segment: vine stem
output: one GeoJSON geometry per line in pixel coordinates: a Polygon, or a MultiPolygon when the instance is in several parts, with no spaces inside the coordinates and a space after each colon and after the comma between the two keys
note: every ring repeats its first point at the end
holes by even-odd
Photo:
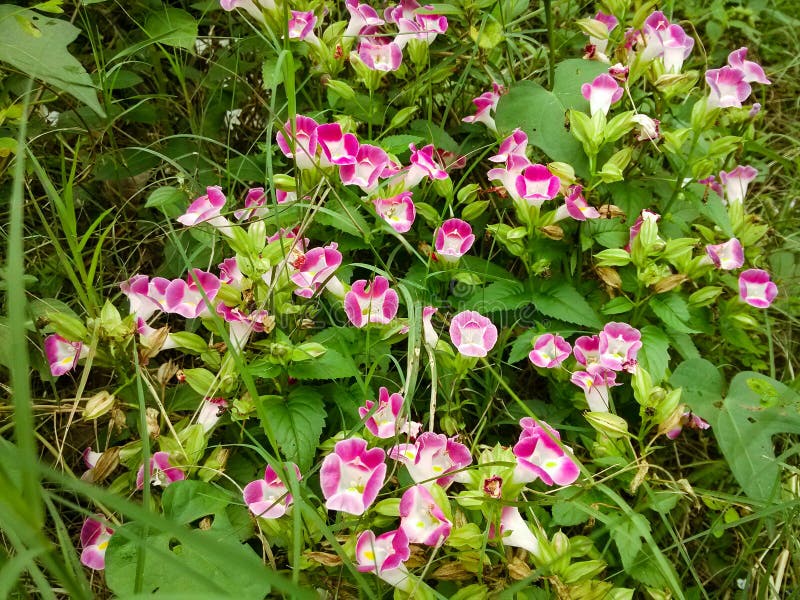
{"type": "Polygon", "coordinates": [[[549,55],[548,76],[548,84],[550,89],[552,90],[554,83],[555,57],[555,39],[554,24],[552,8],[552,0],[544,0],[545,15],[546,25],[548,33],[548,51],[549,55]]]}

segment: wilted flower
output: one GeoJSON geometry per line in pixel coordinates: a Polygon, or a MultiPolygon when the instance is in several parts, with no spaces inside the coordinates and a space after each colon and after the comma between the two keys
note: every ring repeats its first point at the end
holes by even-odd
{"type": "Polygon", "coordinates": [[[452,528],[452,522],[448,519],[427,488],[421,485],[415,485],[406,490],[401,499],[399,510],[401,521],[400,527],[406,534],[410,543],[418,543],[430,546],[440,546],[448,537],[452,528]]]}
{"type": "Polygon", "coordinates": [[[732,270],[740,268],[744,263],[744,255],[742,246],[738,239],[732,238],[725,243],[714,245],[706,245],[706,252],[709,260],[718,268],[724,270],[732,270]]]}
{"type": "Polygon", "coordinates": [[[382,448],[367,449],[366,441],[356,438],[349,438],[336,443],[332,453],[325,457],[320,472],[320,481],[322,493],[326,499],[326,508],[361,516],[374,501],[383,484],[386,473],[385,454],[382,448]]]}
{"type": "Polygon", "coordinates": [[[397,292],[389,287],[389,281],[384,277],[377,275],[371,283],[366,280],[359,280],[353,283],[350,291],[345,294],[344,301],[344,308],[350,322],[357,327],[361,328],[369,323],[388,324],[397,314],[399,303],[399,298],[397,292]]]}
{"type": "MultiPolygon", "coordinates": [[[[170,461],[170,456],[168,452],[159,451],[155,453],[150,457],[149,468],[149,481],[150,485],[155,486],[166,487],[176,481],[185,479],[185,474],[183,470],[178,467],[173,466],[170,461]]],[[[142,489],[144,482],[144,464],[138,470],[136,481],[136,489],[142,489]]]]}
{"type": "MultiPolygon", "coordinates": [[[[272,467],[268,465],[265,470],[264,478],[248,483],[243,490],[243,498],[249,509],[255,516],[267,519],[274,519],[283,516],[293,501],[292,495],[288,492],[288,488],[272,467]]],[[[293,473],[298,481],[303,480],[299,467],[289,461],[286,465],[288,473],[293,473]]]]}
{"type": "Polygon", "coordinates": [[[637,140],[640,141],[656,141],[661,138],[660,127],[660,121],[656,119],[653,119],[647,115],[639,113],[631,117],[636,124],[637,140]]]}
{"type": "Polygon", "coordinates": [[[499,536],[497,533],[494,523],[490,524],[489,539],[494,540],[500,540],[504,546],[522,548],[526,550],[534,556],[538,556],[540,547],[537,537],[533,534],[521,515],[518,508],[514,506],[504,506],[501,513],[500,528],[499,536]]]}
{"type": "Polygon", "coordinates": [[[544,368],[554,368],[560,365],[564,360],[570,356],[572,349],[570,345],[563,337],[549,333],[538,336],[534,341],[534,347],[529,356],[530,361],[535,365],[544,368]]]}
{"type": "Polygon", "coordinates": [[[749,269],[740,273],[739,280],[740,298],[746,303],[758,308],[768,308],[777,296],[778,290],[776,284],[770,280],[770,276],[768,272],[760,269],[749,269]]]}
{"type": "Polygon", "coordinates": [[[497,328],[488,318],[475,311],[464,311],[453,317],[449,330],[452,341],[462,355],[473,357],[485,357],[494,346],[497,340],[497,328]]]}
{"type": "Polygon", "coordinates": [[[681,433],[684,427],[688,427],[691,429],[698,429],[705,430],[710,428],[710,424],[699,416],[690,411],[686,411],[682,415],[679,421],[674,428],[670,429],[666,434],[667,437],[672,440],[676,439],[681,433]]]}
{"type": "Polygon", "coordinates": [[[452,263],[458,261],[471,247],[475,240],[470,224],[460,219],[454,218],[445,221],[440,228],[436,229],[434,247],[438,258],[444,262],[452,263]]]}
{"type": "Polygon", "coordinates": [[[105,554],[110,539],[113,534],[113,529],[101,522],[102,517],[96,514],[97,518],[87,517],[83,524],[80,534],[80,538],[82,549],[80,560],[82,564],[94,570],[103,570],[105,567],[105,554]]]}

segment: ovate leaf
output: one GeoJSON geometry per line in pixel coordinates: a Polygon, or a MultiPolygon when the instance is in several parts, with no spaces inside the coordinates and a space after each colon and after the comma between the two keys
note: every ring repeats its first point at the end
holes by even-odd
{"type": "Polygon", "coordinates": [[[685,299],[678,294],[673,293],[659,295],[653,298],[649,301],[649,305],[658,318],[671,330],[681,333],[698,333],[698,331],[690,327],[688,323],[690,316],[688,305],[685,299]]]}
{"type": "Polygon", "coordinates": [[[654,384],[660,383],[664,378],[669,361],[669,340],[664,332],[657,327],[648,325],[642,328],[642,347],[639,352],[637,357],[642,366],[651,376],[654,384]]]}
{"type": "Polygon", "coordinates": [[[145,30],[155,41],[165,45],[192,50],[198,34],[198,28],[197,21],[187,11],[177,8],[164,8],[164,11],[155,11],[146,22],[145,30]]]}
{"type": "Polygon", "coordinates": [[[69,53],[67,46],[76,39],[81,30],[67,21],[41,15],[35,12],[12,5],[0,5],[0,61],[4,62],[34,78],[39,79],[70,94],[88,106],[100,116],[105,117],[105,113],[97,99],[96,90],[89,75],[78,61],[69,53]]]}
{"type": "Polygon", "coordinates": [[[537,310],[545,315],[559,320],[599,329],[603,327],[603,322],[582,294],[568,283],[558,283],[547,289],[531,293],[531,298],[537,310]]]}
{"type": "Polygon", "coordinates": [[[287,397],[275,396],[262,396],[257,403],[257,411],[264,427],[272,431],[286,459],[295,463],[304,471],[310,468],[325,422],[325,412],[324,403],[321,395],[309,387],[295,387],[287,397]]]}

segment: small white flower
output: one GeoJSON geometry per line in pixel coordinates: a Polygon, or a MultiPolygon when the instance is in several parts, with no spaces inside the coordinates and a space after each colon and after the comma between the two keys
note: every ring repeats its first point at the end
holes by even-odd
{"type": "Polygon", "coordinates": [[[235,127],[241,125],[240,117],[242,113],[242,109],[236,109],[226,111],[224,119],[224,123],[226,127],[230,132],[235,127]]]}

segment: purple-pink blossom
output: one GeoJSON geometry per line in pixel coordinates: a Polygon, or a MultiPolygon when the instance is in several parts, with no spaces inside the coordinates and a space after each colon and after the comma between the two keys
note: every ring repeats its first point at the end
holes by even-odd
{"type": "Polygon", "coordinates": [[[575,340],[573,348],[573,354],[577,362],[583,366],[588,372],[594,372],[600,368],[600,340],[598,335],[592,336],[581,336],[575,340]]]}
{"type": "Polygon", "coordinates": [[[729,66],[738,69],[743,73],[745,81],[749,83],[755,82],[767,85],[772,83],[767,77],[762,67],[757,63],[746,60],[748,48],[742,47],[729,54],[728,61],[729,66]]]}
{"type": "Polygon", "coordinates": [[[713,263],[715,267],[724,270],[734,270],[740,268],[744,263],[744,256],[743,247],[737,238],[732,238],[721,244],[711,245],[713,244],[706,245],[706,252],[709,260],[713,263]]]}
{"type": "Polygon", "coordinates": [[[617,322],[609,322],[599,334],[600,366],[616,371],[626,370],[631,371],[635,365],[638,351],[642,347],[641,334],[639,330],[625,323],[617,322]]]}
{"type": "Polygon", "coordinates": [[[200,223],[207,222],[213,226],[222,229],[230,226],[230,222],[220,214],[226,202],[226,198],[219,186],[209,186],[206,191],[205,195],[199,197],[192,202],[185,213],[177,218],[177,221],[186,226],[192,226],[200,223]]]}
{"type": "Polygon", "coordinates": [[[345,0],[345,6],[350,15],[350,21],[342,37],[357,37],[365,28],[378,27],[384,24],[384,20],[379,17],[375,9],[367,4],[362,4],[357,0],[345,0]]]}
{"type": "Polygon", "coordinates": [[[287,26],[289,39],[301,41],[318,42],[314,33],[313,29],[317,22],[317,18],[312,11],[298,11],[292,10],[287,26]]]}
{"type": "Polygon", "coordinates": [[[298,287],[294,293],[302,297],[310,298],[317,292],[320,286],[330,279],[341,264],[342,260],[342,254],[337,250],[338,246],[334,241],[327,246],[314,248],[296,258],[292,265],[298,270],[289,277],[298,287]]]}
{"type": "Polygon", "coordinates": [[[400,527],[406,534],[410,543],[417,543],[437,547],[441,545],[449,536],[452,528],[452,522],[448,519],[427,488],[421,485],[414,485],[404,492],[400,502],[399,512],[401,519],[400,527]]]}
{"type": "Polygon", "coordinates": [[[244,203],[244,209],[237,209],[234,213],[234,217],[238,220],[247,220],[254,217],[261,218],[265,217],[268,212],[268,207],[265,205],[267,200],[264,188],[253,188],[248,190],[244,203]]]}
{"type": "Polygon", "coordinates": [[[770,275],[767,271],[760,269],[749,269],[742,272],[739,277],[739,284],[740,298],[749,305],[759,308],[768,308],[777,296],[778,290],[776,284],[771,281],[770,275]]]}
{"type": "Polygon", "coordinates": [[[447,179],[448,175],[439,163],[435,148],[432,144],[427,145],[419,150],[414,144],[410,144],[411,155],[410,158],[410,165],[405,173],[404,182],[404,188],[409,189],[415,187],[426,177],[433,180],[442,179],[447,179]]]}
{"type": "Polygon", "coordinates": [[[322,492],[326,500],[326,508],[361,516],[374,501],[380,489],[383,485],[386,473],[385,454],[382,448],[367,449],[367,442],[357,438],[349,438],[336,443],[333,452],[324,458],[320,473],[320,483],[322,492]]]}
{"type": "Polygon", "coordinates": [[[344,301],[345,312],[350,322],[355,326],[360,328],[365,326],[369,323],[388,324],[397,314],[399,303],[399,298],[397,292],[389,287],[389,280],[382,276],[376,276],[372,282],[365,280],[359,280],[353,283],[350,291],[345,294],[344,301]]]}
{"type": "Polygon", "coordinates": [[[378,178],[382,176],[384,171],[390,162],[388,155],[382,148],[364,143],[358,149],[355,162],[352,164],[340,165],[339,170],[341,180],[344,185],[355,185],[359,187],[366,193],[374,191],[378,185],[378,178]]]}
{"type": "Polygon", "coordinates": [[[461,355],[472,357],[485,357],[496,343],[498,334],[496,326],[486,317],[475,311],[463,311],[452,318],[449,330],[451,339],[461,355]]]}
{"type": "Polygon", "coordinates": [[[491,156],[488,160],[492,162],[508,162],[510,156],[515,156],[527,160],[526,152],[528,140],[527,134],[522,130],[518,128],[502,141],[496,155],[491,156]]]}
{"type": "Polygon", "coordinates": [[[746,81],[744,72],[736,68],[725,66],[718,69],[710,69],[706,71],[705,77],[710,89],[708,104],[709,108],[725,108],[734,107],[741,108],[743,103],[749,96],[751,92],[751,85],[746,81]]]}
{"type": "Polygon", "coordinates": [[[421,424],[409,420],[401,414],[404,403],[404,397],[399,393],[394,393],[390,395],[386,387],[380,387],[377,408],[376,403],[370,400],[365,400],[365,406],[358,408],[359,416],[363,419],[372,413],[365,421],[365,427],[376,437],[384,439],[392,438],[402,433],[415,437],[419,432],[421,424]]]}
{"type": "Polygon", "coordinates": [[[359,572],[371,572],[394,587],[403,590],[410,590],[412,581],[406,568],[403,563],[410,557],[409,541],[404,531],[398,527],[398,529],[376,536],[370,529],[361,533],[356,544],[356,559],[359,572]]]}
{"type": "Polygon", "coordinates": [[[405,233],[410,230],[416,216],[416,211],[411,191],[406,191],[388,198],[374,198],[373,201],[377,214],[393,229],[399,233],[405,233]]]}
{"type": "Polygon", "coordinates": [[[444,435],[431,432],[423,432],[414,443],[405,443],[394,446],[389,452],[389,456],[405,465],[413,480],[417,483],[424,485],[430,485],[434,482],[445,489],[458,477],[456,472],[471,464],[472,458],[467,447],[444,435]]]}
{"type": "Polygon", "coordinates": [[[362,39],[359,45],[358,51],[358,55],[361,60],[370,70],[382,72],[386,72],[395,71],[399,68],[402,61],[402,48],[395,42],[383,43],[373,43],[367,39],[362,39]]]}
{"type": "Polygon", "coordinates": [[[276,141],[283,154],[288,158],[294,158],[298,169],[310,169],[315,167],[318,144],[317,131],[318,124],[314,119],[301,115],[297,115],[294,120],[286,123],[283,128],[276,133],[276,141]]]}
{"type": "Polygon", "coordinates": [[[327,163],[340,166],[355,164],[359,147],[359,143],[355,135],[351,133],[344,133],[339,123],[320,124],[316,129],[317,139],[327,163]]]}
{"type": "Polygon", "coordinates": [[[697,430],[698,429],[705,430],[710,428],[710,424],[699,416],[689,411],[687,411],[682,414],[678,423],[666,433],[667,438],[674,440],[679,437],[684,427],[697,430]]]}
{"type": "Polygon", "coordinates": [[[520,425],[522,429],[519,440],[512,450],[517,459],[517,464],[514,471],[514,481],[521,483],[528,483],[540,479],[547,485],[555,484],[562,486],[572,484],[578,477],[580,473],[577,463],[558,443],[560,436],[557,431],[544,422],[538,422],[532,418],[527,417],[520,420],[520,425]]]}
{"type": "Polygon", "coordinates": [[[496,126],[494,116],[501,96],[506,90],[499,84],[492,82],[493,89],[480,95],[472,100],[476,108],[475,114],[463,118],[462,121],[468,123],[482,123],[488,127],[491,131],[496,131],[496,126]]]}
{"type": "Polygon", "coordinates": [[[591,83],[582,84],[581,91],[584,98],[590,102],[590,112],[593,116],[596,112],[600,111],[607,115],[612,104],[616,103],[622,98],[623,90],[619,85],[616,80],[606,73],[599,74],[591,83]]]}
{"type": "Polygon", "coordinates": [[[469,251],[475,240],[470,224],[460,219],[454,218],[445,221],[435,232],[434,247],[437,256],[441,261],[449,263],[457,262],[464,254],[469,251]]]}
{"type": "MultiPolygon", "coordinates": [[[[160,451],[153,454],[150,458],[148,471],[149,473],[148,479],[150,485],[155,486],[166,487],[176,481],[185,479],[185,472],[180,468],[172,465],[169,452],[160,451]]],[[[142,489],[144,484],[144,465],[139,467],[136,479],[136,489],[142,489]]]]}
{"type": "MultiPolygon", "coordinates": [[[[293,501],[292,495],[288,491],[286,484],[282,481],[272,466],[268,465],[265,470],[264,477],[249,483],[243,488],[243,499],[253,515],[267,519],[275,519],[284,515],[293,501]]],[[[286,466],[286,471],[295,477],[297,481],[301,481],[302,477],[299,467],[290,461],[286,466]]]]}
{"type": "Polygon", "coordinates": [[[221,286],[219,278],[211,273],[194,268],[187,276],[185,280],[181,279],[168,280],[163,278],[155,278],[150,281],[149,288],[149,296],[161,307],[164,312],[178,314],[186,318],[195,318],[208,315],[210,311],[209,303],[213,303],[221,286]]]}
{"type": "Polygon", "coordinates": [[[590,411],[595,412],[609,412],[610,408],[610,387],[622,385],[616,382],[616,372],[611,370],[598,366],[593,369],[588,371],[577,371],[573,373],[570,380],[584,391],[585,397],[590,411]]]}
{"type": "Polygon", "coordinates": [[[560,179],[549,170],[546,165],[538,164],[534,164],[526,167],[520,176],[516,177],[515,186],[518,196],[532,206],[540,206],[547,200],[553,199],[558,193],[560,188],[560,179]]]}
{"type": "Polygon", "coordinates": [[[743,166],[739,165],[729,172],[721,171],[719,175],[723,194],[724,201],[729,204],[742,204],[746,196],[750,184],[756,177],[758,173],[756,169],[749,165],[743,166]]]}
{"type": "Polygon", "coordinates": [[[80,342],[76,342],[70,341],[57,334],[51,334],[45,338],[44,343],[45,354],[49,364],[51,374],[55,377],[60,376],[70,371],[77,366],[78,360],[85,357],[88,353],[89,349],[80,342]]]}
{"type": "Polygon", "coordinates": [[[533,349],[529,354],[530,361],[535,365],[544,368],[554,368],[560,366],[571,354],[572,348],[568,342],[561,336],[549,333],[538,336],[534,341],[534,345],[533,349]]]}
{"type": "Polygon", "coordinates": [[[86,518],[81,529],[80,538],[82,549],[80,560],[82,564],[93,570],[103,570],[105,567],[105,555],[108,544],[114,532],[112,528],[102,522],[102,515],[96,515],[97,518],[89,517],[86,518]]]}

